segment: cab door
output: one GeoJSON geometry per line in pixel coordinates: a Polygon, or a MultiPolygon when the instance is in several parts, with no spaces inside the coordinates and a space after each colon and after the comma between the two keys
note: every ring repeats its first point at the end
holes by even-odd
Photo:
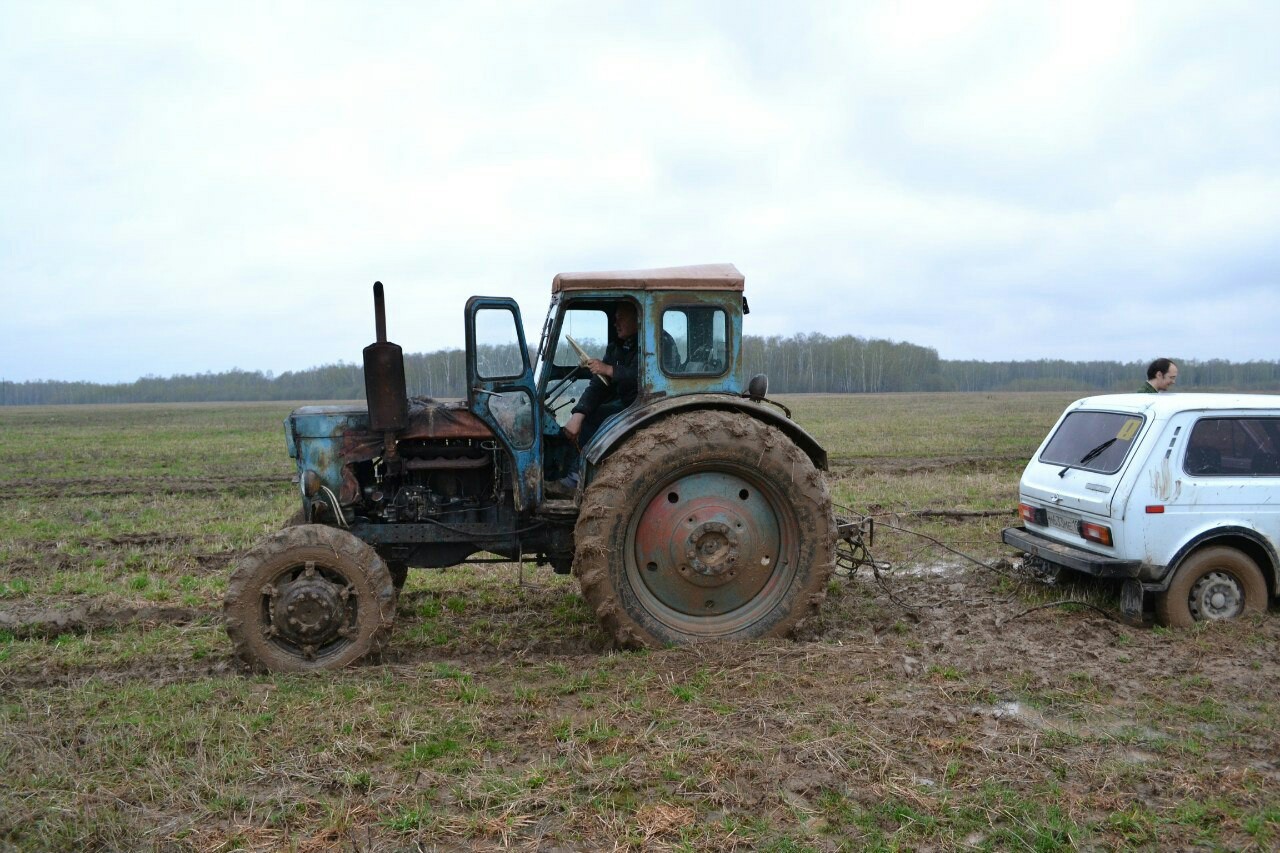
{"type": "Polygon", "coordinates": [[[517,511],[532,508],[540,499],[542,477],[540,415],[531,360],[526,344],[518,304],[510,298],[476,296],[469,299],[465,306],[466,364],[469,410],[491,427],[505,446],[514,464],[513,492],[517,511]]]}

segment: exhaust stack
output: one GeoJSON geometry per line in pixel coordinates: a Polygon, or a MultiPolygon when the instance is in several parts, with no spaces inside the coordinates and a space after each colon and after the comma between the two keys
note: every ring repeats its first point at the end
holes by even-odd
{"type": "Polygon", "coordinates": [[[365,384],[371,431],[384,433],[385,455],[388,459],[396,457],[395,433],[406,428],[408,421],[408,402],[402,348],[387,341],[383,284],[379,281],[373,285],[377,341],[363,350],[365,384]]]}

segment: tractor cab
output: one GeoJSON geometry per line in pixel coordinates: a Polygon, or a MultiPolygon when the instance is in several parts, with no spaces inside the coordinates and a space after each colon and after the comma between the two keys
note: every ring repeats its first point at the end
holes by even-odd
{"type": "Polygon", "coordinates": [[[659,401],[692,394],[741,394],[745,386],[741,352],[742,319],[746,306],[743,277],[731,263],[646,270],[558,274],[552,282],[552,296],[535,359],[526,352],[518,305],[509,298],[473,297],[467,304],[469,409],[503,439],[519,472],[518,499],[522,507],[536,506],[542,499],[542,483],[571,475],[583,456],[603,440],[616,441],[619,436],[611,428],[621,420],[629,422],[659,401]],[[630,388],[602,392],[609,400],[609,415],[584,446],[578,447],[562,431],[593,380],[586,361],[604,358],[610,346],[618,343],[614,317],[622,304],[635,311],[638,328],[634,398],[630,388]]]}

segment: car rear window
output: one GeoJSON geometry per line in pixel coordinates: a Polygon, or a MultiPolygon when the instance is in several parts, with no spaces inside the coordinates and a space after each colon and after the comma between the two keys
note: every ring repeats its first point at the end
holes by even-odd
{"type": "Polygon", "coordinates": [[[1093,411],[1077,411],[1069,414],[1062,422],[1040,455],[1040,462],[1073,467],[1106,474],[1115,473],[1123,463],[1144,421],[1141,415],[1093,411]]]}
{"type": "Polygon", "coordinates": [[[1280,418],[1268,417],[1207,417],[1198,420],[1192,431],[1184,461],[1184,471],[1193,476],[1280,476],[1280,418]]]}

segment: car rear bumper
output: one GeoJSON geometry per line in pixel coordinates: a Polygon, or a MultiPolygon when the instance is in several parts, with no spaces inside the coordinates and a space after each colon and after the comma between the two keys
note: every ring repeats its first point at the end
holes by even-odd
{"type": "Polygon", "coordinates": [[[1001,532],[1003,542],[1050,563],[1099,577],[1125,579],[1138,577],[1143,563],[1137,560],[1122,560],[1108,557],[1080,548],[1057,542],[1030,531],[1024,527],[1006,528],[1001,532]]]}

